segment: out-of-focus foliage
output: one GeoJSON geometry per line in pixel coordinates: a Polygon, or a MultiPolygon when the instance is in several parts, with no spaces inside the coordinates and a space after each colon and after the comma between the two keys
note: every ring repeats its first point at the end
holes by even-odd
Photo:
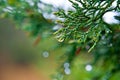
{"type": "Polygon", "coordinates": [[[16,22],[19,27],[20,28],[27,31],[28,32],[30,32],[30,35],[37,36],[37,35],[41,35],[43,33],[47,30],[47,31],[51,30],[51,28],[53,24],[52,20],[48,19],[45,19],[43,15],[44,12],[49,13],[51,13],[50,7],[52,7],[51,5],[47,5],[38,0],[1,0],[0,3],[0,12],[1,16],[0,17],[3,18],[8,18],[8,17],[13,19],[14,21],[15,19],[15,24],[16,22]]]}
{"type": "MultiPolygon", "coordinates": [[[[33,45],[36,45],[43,39],[51,35],[53,24],[54,26],[54,22],[50,19],[46,19],[43,15],[43,13],[51,13],[51,5],[48,5],[43,3],[39,0],[0,0],[0,55],[3,50],[4,52],[4,50],[9,52],[8,56],[12,56],[12,59],[17,63],[23,64],[27,64],[31,63],[32,64],[37,63],[37,59],[38,61],[41,54],[37,54],[40,52],[35,51],[36,49],[34,51],[33,45]],[[27,35],[32,37],[32,40],[33,46],[32,43],[31,45],[29,40],[24,40],[27,38],[21,36],[23,36],[19,30],[17,30],[13,29],[13,25],[14,26],[18,29],[25,31],[25,32],[27,35]],[[15,25],[12,24],[14,23],[15,25]],[[10,23],[11,21],[11,25],[10,23]],[[33,41],[34,39],[34,43],[33,41]]],[[[42,51],[41,48],[40,50],[42,51]]],[[[1,60],[2,62],[2,59],[1,60]]]]}
{"type": "MultiPolygon", "coordinates": [[[[57,74],[53,76],[53,80],[105,80],[119,80],[120,71],[120,46],[119,48],[120,42],[120,33],[119,35],[120,29],[120,24],[114,24],[112,25],[107,23],[103,21],[103,16],[106,12],[113,11],[119,12],[120,10],[120,0],[103,0],[105,1],[99,0],[75,0],[75,2],[72,0],[68,0],[73,4],[74,10],[68,11],[61,10],[54,13],[59,17],[64,19],[62,21],[58,21],[62,28],[61,28],[55,32],[55,37],[57,38],[59,42],[57,44],[53,39],[53,44],[56,45],[54,49],[50,48],[52,53],[52,50],[57,49],[61,49],[62,47],[63,51],[61,52],[65,52],[59,59],[59,66],[57,74]],[[117,6],[113,8],[111,6],[114,1],[117,1],[117,6]],[[90,53],[88,55],[87,53],[88,49],[90,53]]],[[[3,18],[9,18],[15,21],[15,22],[18,26],[17,27],[27,31],[27,33],[33,36],[38,36],[40,35],[36,40],[35,44],[37,44],[41,38],[41,36],[45,36],[44,37],[51,35],[51,30],[54,23],[51,19],[46,19],[43,15],[44,12],[51,13],[50,7],[51,9],[52,5],[47,5],[43,3],[39,0],[1,0],[0,3],[0,17],[3,18]]],[[[48,48],[46,46],[49,45],[49,38],[47,43],[47,40],[44,48],[48,48]]],[[[115,16],[117,20],[119,20],[119,16],[115,16]]],[[[47,51],[44,53],[48,55],[47,51]]]]}

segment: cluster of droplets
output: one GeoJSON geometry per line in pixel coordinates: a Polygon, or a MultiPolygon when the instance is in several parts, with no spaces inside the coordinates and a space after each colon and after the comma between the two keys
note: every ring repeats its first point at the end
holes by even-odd
{"type": "Polygon", "coordinates": [[[71,74],[70,65],[67,61],[66,63],[64,63],[63,67],[64,65],[64,71],[66,75],[67,75],[71,74]]]}

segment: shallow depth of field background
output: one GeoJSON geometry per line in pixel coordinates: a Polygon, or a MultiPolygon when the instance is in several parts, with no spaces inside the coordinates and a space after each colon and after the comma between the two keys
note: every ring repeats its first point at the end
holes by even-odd
{"type": "MultiPolygon", "coordinates": [[[[0,36],[0,42],[1,46],[0,47],[3,47],[3,49],[1,48],[2,49],[0,55],[0,80],[51,80],[53,75],[57,72],[57,69],[59,69],[60,64],[62,60],[60,56],[64,54],[66,50],[69,50],[69,48],[66,49],[66,47],[58,48],[56,50],[56,46],[58,46],[57,41],[53,38],[55,37],[51,37],[44,40],[40,40],[38,44],[37,45],[33,45],[36,40],[36,38],[32,37],[28,37],[26,32],[24,32],[18,29],[16,29],[14,24],[11,20],[5,19],[0,19],[0,31],[1,29],[0,36]],[[16,46],[12,48],[11,45],[12,45],[16,46]],[[4,47],[1,45],[5,45],[4,47]]],[[[75,59],[74,67],[73,68],[72,67],[70,73],[68,70],[68,76],[67,74],[69,80],[78,80],[82,79],[84,80],[88,80],[94,76],[101,75],[102,72],[104,74],[107,65],[101,68],[102,63],[101,65],[102,59],[97,65],[97,67],[93,67],[90,65],[89,64],[93,59],[92,60],[92,55],[87,53],[87,55],[82,52],[81,52],[79,56],[75,59]],[[97,71],[97,75],[96,73],[97,71]]],[[[118,78],[120,74],[118,74],[111,78],[111,80],[119,80],[119,78],[118,78]]],[[[64,66],[65,65],[61,66],[64,67],[64,66]]]]}
{"type": "MultiPolygon", "coordinates": [[[[47,30],[43,31],[42,38],[38,36],[30,36],[30,32],[29,31],[21,30],[13,19],[0,17],[0,80],[57,80],[53,78],[55,74],[58,73],[59,69],[64,68],[61,70],[63,70],[65,77],[69,80],[99,80],[99,78],[100,77],[106,75],[107,71],[106,69],[110,70],[114,67],[113,66],[108,60],[107,64],[103,64],[102,65],[103,61],[101,58],[93,67],[90,63],[93,61],[93,54],[88,53],[86,52],[80,51],[79,55],[76,55],[76,57],[73,63],[72,62],[72,67],[66,60],[66,56],[64,55],[67,51],[69,52],[71,48],[71,45],[61,47],[61,44],[56,40],[54,35],[50,36],[48,36],[54,33],[48,33],[47,30]],[[70,67],[70,69],[68,68],[65,67],[70,67]]],[[[55,4],[54,0],[40,0],[43,2],[49,3],[53,5],[54,9],[55,7],[64,8],[64,10],[73,9],[71,6],[71,5],[72,4],[65,0],[58,0],[55,4]]],[[[120,73],[119,71],[111,77],[110,80],[119,80],[120,73]]],[[[49,14],[43,14],[42,19],[43,17],[43,16],[48,19],[56,19],[56,18],[53,14],[47,15],[49,14]]],[[[62,26],[58,27],[58,24],[57,27],[54,27],[48,26],[48,31],[50,27],[53,31],[60,28],[62,26]]],[[[28,10],[28,14],[31,15],[33,13],[28,10]]],[[[24,26],[29,26],[29,24],[24,24],[26,25],[24,26]]],[[[44,22],[42,25],[46,25],[44,22]]],[[[102,50],[101,48],[101,51],[105,51],[104,49],[102,50]]],[[[111,76],[109,74],[109,72],[107,76],[111,76]]],[[[39,5],[37,5],[41,7],[43,6],[39,5]]],[[[6,15],[5,13],[4,15],[0,15],[2,16],[6,15]]],[[[31,16],[28,17],[32,19],[31,16]]],[[[105,79],[100,79],[100,80],[104,80],[105,79]]],[[[49,13],[49,9],[45,9],[48,10],[49,13]]],[[[32,27],[34,25],[33,23],[32,27]]],[[[27,19],[26,22],[27,23],[27,19]]]]}

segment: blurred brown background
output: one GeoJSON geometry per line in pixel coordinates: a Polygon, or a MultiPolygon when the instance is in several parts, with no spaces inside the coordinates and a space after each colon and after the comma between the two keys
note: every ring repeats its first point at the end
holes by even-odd
{"type": "MultiPolygon", "coordinates": [[[[48,63],[49,59],[46,59],[45,64],[38,67],[36,64],[37,61],[41,61],[42,62],[39,58],[40,58],[38,52],[34,49],[36,48],[32,46],[32,42],[25,36],[24,32],[23,32],[18,29],[17,30],[13,27],[15,26],[14,23],[9,20],[5,19],[0,19],[0,80],[50,80],[50,74],[54,72],[53,69],[54,68],[53,65],[48,65],[50,64],[54,64],[54,62],[49,62],[48,63]],[[46,66],[48,67],[45,67],[46,66]]],[[[52,61],[52,58],[51,59],[52,61]]]]}

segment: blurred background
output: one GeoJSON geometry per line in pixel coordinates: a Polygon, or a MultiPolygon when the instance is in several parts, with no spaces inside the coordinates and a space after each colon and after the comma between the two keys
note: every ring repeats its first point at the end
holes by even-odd
{"type": "Polygon", "coordinates": [[[43,40],[39,46],[40,47],[33,46],[34,42],[34,40],[32,40],[26,36],[26,33],[20,30],[16,29],[14,24],[11,20],[5,19],[1,18],[3,19],[0,19],[0,53],[0,80],[50,80],[50,75],[54,73],[55,71],[56,65],[55,61],[55,57],[51,54],[49,53],[52,53],[47,50],[50,49],[50,45],[46,46],[43,45],[52,44],[50,38],[50,41],[46,40],[44,43],[43,40]]]}
{"type": "Polygon", "coordinates": [[[115,36],[119,41],[112,42],[113,44],[109,44],[109,42],[114,41],[112,37],[113,37],[113,34],[110,34],[106,39],[104,35],[103,38],[98,44],[99,44],[92,53],[88,53],[87,51],[90,47],[88,44],[87,46],[83,45],[70,44],[62,43],[62,39],[57,41],[56,38],[60,36],[56,36],[52,34],[56,32],[56,31],[64,27],[64,26],[57,23],[56,20],[60,20],[63,21],[64,19],[55,16],[53,13],[61,9],[63,9],[66,14],[68,10],[72,10],[72,11],[76,10],[72,7],[72,3],[71,3],[67,0],[0,0],[0,80],[119,80],[120,72],[119,73],[120,67],[120,58],[117,56],[120,56],[119,51],[119,46],[120,42],[119,42],[120,33],[118,33],[115,36]],[[86,49],[82,49],[81,46],[85,46],[86,49]],[[114,44],[117,44],[117,46],[114,46],[114,44]],[[116,52],[116,55],[112,54],[116,52]],[[105,46],[108,45],[107,47],[105,46]]]}

